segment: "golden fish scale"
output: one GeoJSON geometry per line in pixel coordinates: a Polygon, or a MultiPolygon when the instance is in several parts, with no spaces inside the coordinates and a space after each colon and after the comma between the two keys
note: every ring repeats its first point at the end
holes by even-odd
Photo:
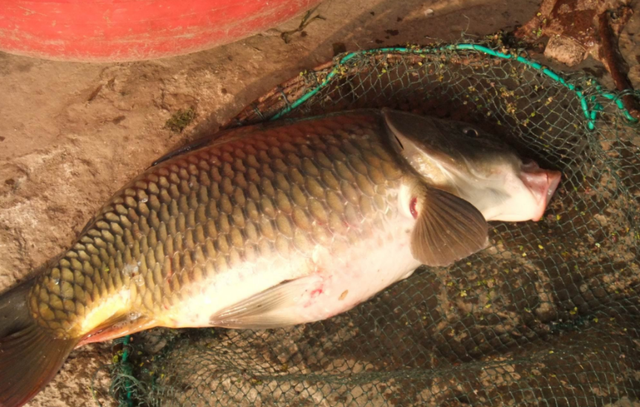
{"type": "Polygon", "coordinates": [[[29,304],[32,313],[41,325],[55,331],[58,336],[80,336],[88,333],[80,330],[81,321],[94,309],[110,297],[129,289],[131,303],[130,312],[150,316],[161,314],[190,295],[190,286],[210,283],[217,274],[228,272],[244,261],[251,261],[260,256],[289,256],[294,252],[308,256],[316,243],[327,247],[336,255],[364,236],[371,236],[396,209],[389,201],[389,194],[396,190],[403,174],[394,156],[383,141],[382,129],[375,115],[352,114],[297,122],[283,127],[243,128],[226,133],[225,140],[179,156],[151,168],[136,178],[111,198],[69,251],[51,268],[38,278],[31,292],[29,304]]]}

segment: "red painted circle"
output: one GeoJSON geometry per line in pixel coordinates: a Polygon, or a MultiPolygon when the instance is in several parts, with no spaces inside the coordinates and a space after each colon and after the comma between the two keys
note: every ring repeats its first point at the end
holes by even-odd
{"type": "Polygon", "coordinates": [[[97,62],[102,61],[125,61],[149,59],[172,56],[197,51],[232,42],[272,27],[318,4],[321,0],[0,0],[0,51],[51,59],[97,62]]]}

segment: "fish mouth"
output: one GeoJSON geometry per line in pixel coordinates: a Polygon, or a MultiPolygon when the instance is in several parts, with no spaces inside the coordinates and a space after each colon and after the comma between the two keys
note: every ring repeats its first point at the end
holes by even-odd
{"type": "Polygon", "coordinates": [[[522,164],[521,178],[523,182],[540,201],[531,220],[535,221],[539,221],[542,217],[556,190],[560,182],[562,174],[560,171],[542,169],[533,160],[529,160],[522,164]]]}

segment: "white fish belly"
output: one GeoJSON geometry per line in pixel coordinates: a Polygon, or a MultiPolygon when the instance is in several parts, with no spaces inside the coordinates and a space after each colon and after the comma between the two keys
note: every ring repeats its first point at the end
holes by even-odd
{"type": "MultiPolygon", "coordinates": [[[[286,326],[323,320],[344,312],[365,301],[390,285],[409,276],[421,264],[411,255],[410,240],[414,220],[400,216],[400,220],[387,225],[388,229],[351,247],[340,255],[333,255],[321,246],[317,246],[311,255],[282,259],[262,259],[252,264],[245,264],[240,268],[217,278],[215,282],[193,288],[188,300],[170,312],[170,325],[177,327],[200,327],[216,325],[215,316],[229,307],[278,285],[283,286],[277,307],[271,307],[262,317],[266,325],[271,327],[286,326]]],[[[234,328],[254,328],[234,322],[234,328]]]]}
{"type": "Polygon", "coordinates": [[[334,259],[326,264],[326,272],[307,278],[309,282],[308,288],[300,295],[300,299],[290,306],[279,312],[296,316],[297,323],[311,322],[326,319],[346,311],[365,301],[392,284],[410,276],[420,263],[413,258],[410,248],[410,233],[403,232],[391,234],[387,238],[376,244],[363,245],[351,251],[349,256],[334,259]]]}

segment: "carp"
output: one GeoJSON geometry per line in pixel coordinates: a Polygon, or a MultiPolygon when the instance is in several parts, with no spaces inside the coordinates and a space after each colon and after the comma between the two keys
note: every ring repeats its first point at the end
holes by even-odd
{"type": "Polygon", "coordinates": [[[53,378],[73,348],[91,342],[107,340],[154,327],[224,327],[242,329],[264,329],[318,321],[349,310],[395,282],[408,277],[418,266],[447,266],[488,246],[488,221],[539,221],[559,182],[560,172],[540,169],[533,161],[522,161],[515,152],[470,124],[425,117],[399,111],[366,109],[231,129],[172,154],[136,177],[109,200],[83,230],[75,243],[42,273],[0,295],[0,407],[17,407],[27,402],[53,378]]]}

